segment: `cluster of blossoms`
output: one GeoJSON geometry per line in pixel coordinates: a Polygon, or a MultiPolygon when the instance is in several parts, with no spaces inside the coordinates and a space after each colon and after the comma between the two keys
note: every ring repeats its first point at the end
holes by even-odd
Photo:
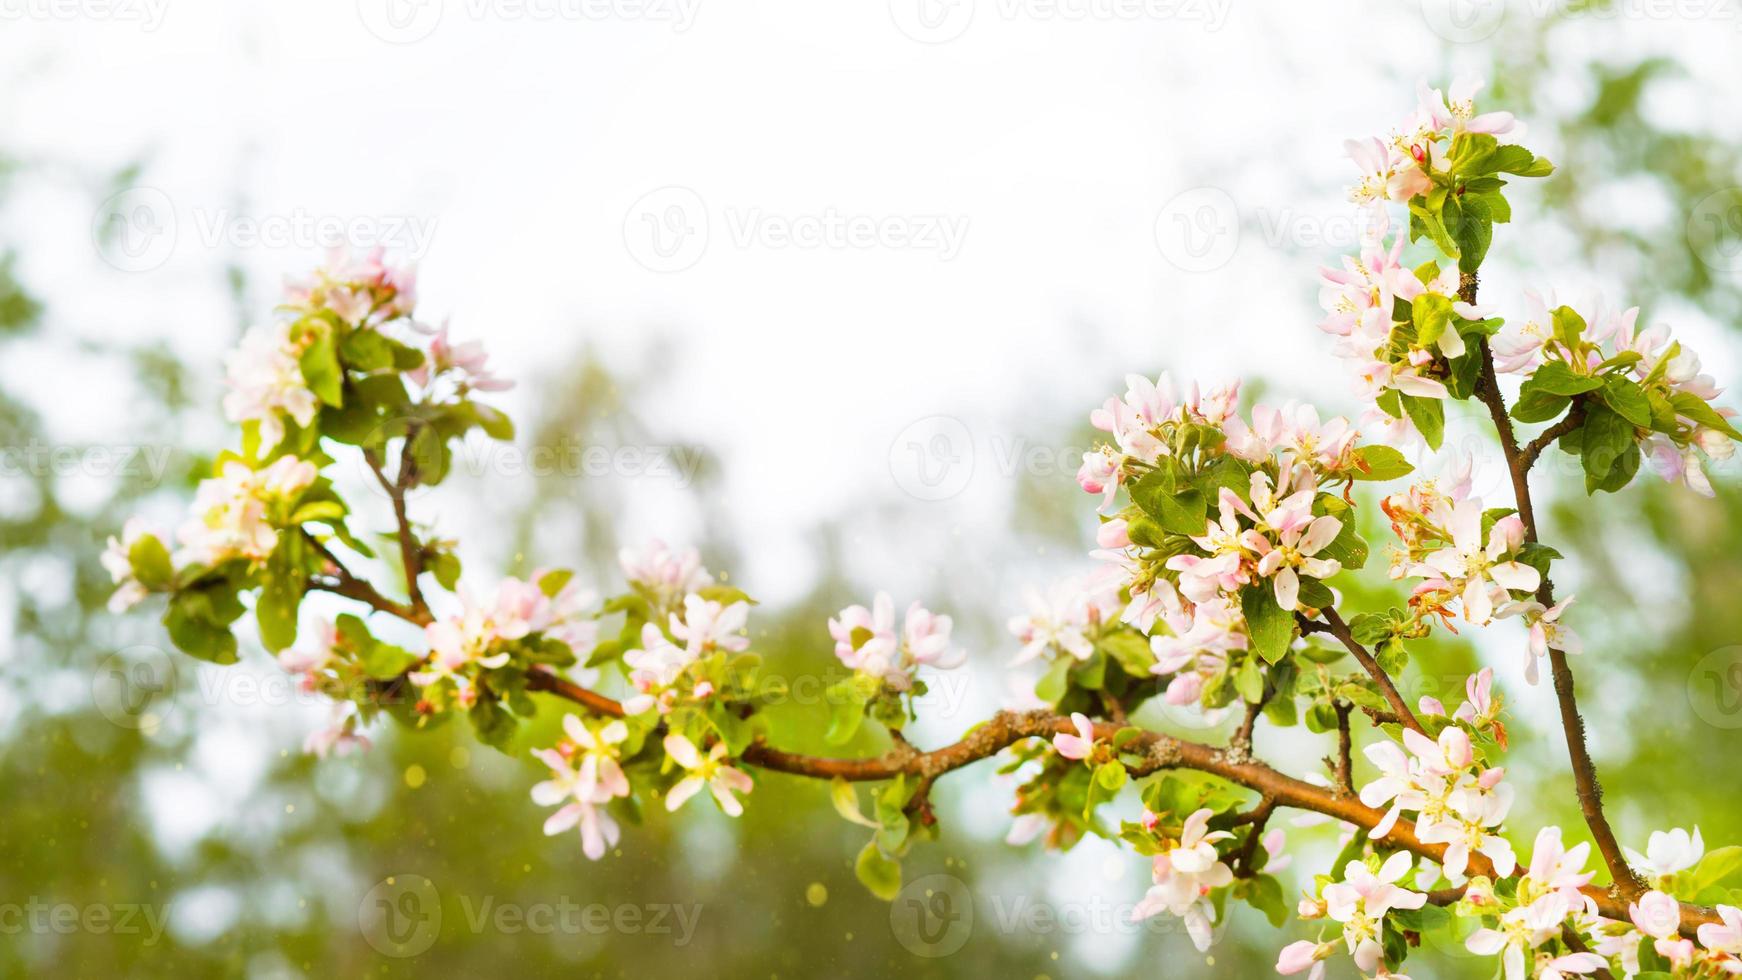
{"type": "Polygon", "coordinates": [[[952,617],[931,613],[918,601],[911,603],[905,613],[900,631],[896,629],[894,604],[888,593],[878,592],[870,609],[860,605],[851,605],[829,620],[828,629],[835,642],[835,654],[842,664],[856,672],[878,679],[889,689],[903,691],[912,688],[915,671],[922,665],[940,669],[953,669],[965,661],[966,651],[951,644],[952,617]]]}
{"type": "MultiPolygon", "coordinates": [[[[1250,423],[1235,411],[1237,383],[1200,396],[1194,387],[1182,395],[1166,375],[1154,382],[1133,375],[1123,398],[1112,398],[1090,417],[1095,426],[1113,435],[1113,443],[1087,453],[1077,478],[1084,491],[1104,494],[1103,512],[1109,509],[1118,487],[1127,486],[1134,503],[1100,526],[1094,556],[1107,563],[1086,593],[1089,609],[1113,606],[1109,592],[1124,596],[1119,621],[1149,636],[1153,674],[1168,677],[1167,700],[1176,704],[1197,703],[1211,677],[1227,673],[1230,657],[1252,648],[1248,592],[1263,592],[1263,608],[1284,617],[1327,605],[1333,597],[1322,583],[1343,569],[1332,547],[1345,530],[1342,502],[1323,492],[1324,487],[1367,477],[1368,459],[1356,446],[1357,430],[1344,418],[1323,421],[1311,405],[1255,406],[1250,423]]],[[[1283,649],[1259,651],[1273,662],[1283,649]]]]}
{"type": "Polygon", "coordinates": [[[1446,188],[1455,173],[1468,178],[1467,136],[1516,136],[1519,129],[1509,112],[1477,114],[1472,101],[1482,82],[1463,78],[1452,85],[1449,99],[1438,90],[1420,85],[1417,105],[1390,136],[1347,141],[1346,148],[1361,174],[1349,197],[1364,210],[1365,227],[1360,255],[1344,257],[1341,268],[1324,269],[1320,301],[1326,315],[1319,328],[1339,338],[1334,351],[1348,363],[1362,398],[1379,403],[1377,418],[1389,419],[1399,432],[1410,427],[1401,396],[1437,400],[1449,397],[1450,362],[1466,355],[1465,336],[1487,317],[1481,309],[1459,298],[1460,272],[1456,265],[1442,270],[1435,262],[1411,269],[1401,261],[1405,240],[1401,234],[1388,246],[1384,240],[1390,228],[1385,205],[1433,199],[1437,187],[1446,188]]]}
{"type": "Polygon", "coordinates": [[[1662,478],[1710,497],[1714,493],[1700,457],[1726,461],[1734,455],[1734,410],[1709,405],[1723,390],[1712,376],[1703,372],[1699,355],[1671,336],[1669,327],[1660,324],[1640,329],[1638,307],[1617,311],[1599,307],[1591,318],[1527,291],[1524,319],[1510,323],[1493,340],[1497,371],[1553,382],[1551,394],[1567,395],[1620,389],[1639,407],[1623,416],[1646,434],[1640,444],[1645,458],[1662,478]],[[1631,385],[1617,385],[1611,378],[1627,379],[1631,385]]]}
{"type": "Polygon", "coordinates": [[[1548,608],[1531,597],[1542,582],[1542,571],[1530,562],[1523,521],[1514,513],[1486,509],[1482,501],[1470,494],[1470,460],[1455,461],[1444,480],[1424,480],[1383,499],[1381,504],[1400,546],[1391,551],[1390,577],[1422,579],[1411,589],[1410,606],[1418,620],[1434,617],[1456,632],[1451,604],[1456,603],[1462,619],[1476,626],[1486,625],[1498,618],[1521,617],[1530,631],[1524,673],[1530,684],[1538,683],[1538,664],[1550,647],[1575,655],[1583,648],[1578,635],[1559,621],[1574,597],[1570,595],[1548,608]]]}
{"type": "Polygon", "coordinates": [[[460,708],[470,708],[478,696],[470,678],[478,669],[500,668],[510,661],[512,644],[534,637],[546,637],[568,647],[574,657],[586,657],[597,641],[598,623],[587,611],[598,597],[560,573],[534,572],[532,582],[506,577],[486,602],[462,585],[458,588],[459,611],[430,623],[424,631],[430,654],[422,668],[408,675],[425,692],[417,708],[426,713],[440,710],[449,695],[460,708]]]}
{"type": "Polygon", "coordinates": [[[551,836],[578,826],[586,857],[597,860],[620,840],[620,826],[602,806],[615,798],[629,796],[631,785],[621,766],[623,744],[631,737],[628,726],[619,719],[598,726],[571,714],[563,716],[562,725],[566,737],[550,748],[532,750],[534,756],[550,768],[550,778],[533,786],[531,793],[534,802],[543,806],[561,806],[544,823],[544,832],[551,836]]]}
{"type": "MultiPolygon", "coordinates": [[[[1219,856],[1216,843],[1235,838],[1231,832],[1206,830],[1214,811],[1204,808],[1193,812],[1184,822],[1178,837],[1161,837],[1161,850],[1152,857],[1152,885],[1131,913],[1132,921],[1139,921],[1164,912],[1180,918],[1196,948],[1202,951],[1210,949],[1215,912],[1209,897],[1211,890],[1229,885],[1233,880],[1233,871],[1219,856]]],[[[1145,811],[1143,825],[1152,830],[1157,826],[1157,814],[1145,811]]]]}
{"type": "Polygon", "coordinates": [[[298,498],[316,481],[317,469],[311,462],[285,455],[258,469],[236,458],[222,462],[217,476],[200,482],[188,517],[176,530],[177,550],[169,551],[160,534],[141,518],[129,519],[120,538],[111,537],[101,560],[117,588],[109,603],[110,611],[121,612],[143,600],[152,592],[169,588],[177,569],[181,571],[211,569],[237,558],[253,565],[266,561],[278,544],[280,527],[288,523],[298,498]]]}
{"type": "Polygon", "coordinates": [[[1009,619],[1008,628],[1021,644],[1019,652],[1009,665],[1014,666],[1029,662],[1049,651],[1066,655],[1080,661],[1088,660],[1093,654],[1097,640],[1108,627],[1116,624],[1122,608],[1116,583],[1110,583],[1104,575],[1061,581],[1045,593],[1033,588],[1025,590],[1026,611],[1009,619]]]}
{"type": "Polygon", "coordinates": [[[657,539],[644,552],[622,551],[619,564],[634,593],[646,604],[638,634],[631,639],[640,643],[622,654],[635,694],[624,702],[624,709],[631,716],[656,711],[658,715],[668,715],[682,703],[704,703],[714,692],[714,684],[706,675],[704,660],[717,652],[741,653],[750,647],[746,630],[749,608],[747,600],[725,602],[705,597],[701,592],[714,586],[714,578],[703,566],[695,549],[673,549],[657,539]]]}
{"type": "Polygon", "coordinates": [[[1372,828],[1369,835],[1376,839],[1386,836],[1404,812],[1415,812],[1416,835],[1422,842],[1447,845],[1441,864],[1449,877],[1462,877],[1473,852],[1485,854],[1501,877],[1510,876],[1517,863],[1510,843],[1497,832],[1514,802],[1514,789],[1504,781],[1504,768],[1483,766],[1468,733],[1457,724],[1445,726],[1436,740],[1408,728],[1402,734],[1404,748],[1389,740],[1368,745],[1364,753],[1381,774],[1362,788],[1360,797],[1364,805],[1377,808],[1390,804],[1384,819],[1372,828]]]}
{"type": "Polygon", "coordinates": [[[1378,221],[1379,239],[1365,244],[1358,256],[1344,256],[1342,269],[1324,269],[1320,300],[1326,314],[1318,327],[1339,338],[1333,352],[1344,359],[1356,381],[1356,393],[1366,401],[1379,402],[1389,393],[1442,400],[1451,395],[1445,380],[1447,360],[1464,356],[1467,348],[1460,326],[1465,330],[1485,317],[1483,310],[1458,298],[1459,275],[1455,266],[1440,270],[1436,264],[1413,270],[1400,263],[1405,242],[1401,235],[1388,247],[1383,243],[1384,220],[1378,221]],[[1427,324],[1417,324],[1413,310],[1433,311],[1427,324]],[[1399,319],[1400,308],[1408,313],[1409,319],[1399,319]]]}
{"type": "MultiPolygon", "coordinates": [[[[1411,871],[1414,859],[1406,852],[1398,852],[1381,861],[1376,857],[1346,863],[1341,881],[1323,883],[1317,896],[1301,900],[1299,911],[1301,918],[1309,920],[1327,917],[1341,926],[1343,944],[1360,969],[1385,975],[1383,963],[1386,917],[1395,910],[1419,910],[1426,902],[1426,896],[1397,883],[1411,871]]],[[[1310,969],[1312,980],[1324,976],[1324,961],[1336,951],[1335,942],[1298,941],[1282,949],[1276,969],[1286,976],[1310,969]]]]}
{"type": "Polygon", "coordinates": [[[1454,80],[1447,96],[1423,83],[1419,84],[1417,105],[1388,136],[1346,141],[1345,148],[1360,170],[1360,180],[1350,189],[1350,201],[1364,207],[1382,207],[1386,202],[1405,203],[1433,188],[1432,172],[1445,170],[1448,164],[1448,144],[1464,133],[1520,138],[1524,129],[1509,112],[1475,113],[1474,97],[1485,83],[1479,79],[1463,77],[1454,80]]]}

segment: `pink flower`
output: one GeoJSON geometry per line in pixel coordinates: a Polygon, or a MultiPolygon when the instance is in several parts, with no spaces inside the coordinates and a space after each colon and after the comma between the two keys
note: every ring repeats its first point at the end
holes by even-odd
{"type": "Polygon", "coordinates": [[[1361,175],[1359,181],[1350,191],[1350,201],[1366,207],[1377,207],[1387,201],[1405,202],[1432,189],[1432,183],[1412,159],[1373,136],[1365,140],[1347,140],[1344,145],[1348,154],[1358,167],[1361,175]]]}
{"type": "Polygon", "coordinates": [[[1309,980],[1321,980],[1325,971],[1324,961],[1335,948],[1334,944],[1302,940],[1292,943],[1281,950],[1276,966],[1277,973],[1284,975],[1291,975],[1310,969],[1309,980]]]}
{"type": "Polygon", "coordinates": [[[452,375],[462,391],[469,389],[487,392],[509,390],[516,382],[496,377],[487,367],[488,357],[480,341],[469,341],[455,345],[449,339],[448,326],[445,322],[430,339],[424,363],[406,373],[420,385],[429,386],[438,377],[452,375]]]}
{"type": "Polygon", "coordinates": [[[1643,932],[1657,939],[1670,939],[1679,932],[1680,920],[1680,906],[1676,899],[1661,891],[1653,890],[1645,893],[1638,901],[1629,905],[1628,909],[1630,920],[1643,932]]]}
{"type": "Polygon", "coordinates": [[[684,596],[713,584],[713,578],[701,564],[699,553],[693,548],[675,550],[656,538],[640,552],[625,548],[619,552],[619,562],[624,575],[632,586],[645,593],[662,609],[672,607],[684,596]]]}
{"type": "Polygon", "coordinates": [[[1213,908],[1207,896],[1211,890],[1228,885],[1233,879],[1231,869],[1220,861],[1214,844],[1234,836],[1226,831],[1205,832],[1213,811],[1203,807],[1186,818],[1177,847],[1154,857],[1152,864],[1152,886],[1131,913],[1131,921],[1140,921],[1164,911],[1179,917],[1197,949],[1203,952],[1210,947],[1213,908]]]}
{"type": "Polygon", "coordinates": [[[1723,924],[1711,923],[1701,924],[1696,931],[1700,943],[1708,950],[1734,955],[1742,955],[1742,911],[1730,905],[1718,905],[1716,909],[1723,924]]]}
{"type": "Polygon", "coordinates": [[[1076,730],[1076,735],[1061,733],[1054,735],[1053,744],[1057,753],[1067,759],[1080,760],[1088,758],[1093,751],[1095,739],[1092,722],[1083,713],[1072,713],[1071,718],[1076,730]]]}
{"type": "Polygon", "coordinates": [[[1532,882],[1543,888],[1562,892],[1570,903],[1575,900],[1574,893],[1592,880],[1595,874],[1585,870],[1590,848],[1589,842],[1583,842],[1569,849],[1562,846],[1562,833],[1559,827],[1549,826],[1539,831],[1534,843],[1528,874],[1532,882]]]}
{"type": "Polygon", "coordinates": [[[684,614],[682,620],[675,613],[670,616],[670,631],[676,639],[685,641],[687,650],[692,658],[702,656],[717,649],[732,652],[742,652],[749,647],[749,638],[740,634],[746,627],[749,608],[745,601],[737,601],[728,606],[691,594],[684,598],[684,614]]]}

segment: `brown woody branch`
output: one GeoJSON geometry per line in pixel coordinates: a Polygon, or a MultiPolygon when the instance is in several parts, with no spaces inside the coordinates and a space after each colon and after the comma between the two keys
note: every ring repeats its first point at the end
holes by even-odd
{"type": "MultiPolygon", "coordinates": [[[[1583,817],[1612,877],[1614,890],[1626,900],[1642,894],[1646,888],[1630,868],[1603,810],[1601,786],[1586,743],[1584,723],[1577,706],[1574,679],[1564,652],[1550,647],[1548,655],[1563,728],[1583,817]]],[[[1511,477],[1517,509],[1524,526],[1526,541],[1539,540],[1528,478],[1530,468],[1546,446],[1561,434],[1554,430],[1564,426],[1571,431],[1573,412],[1583,412],[1576,404],[1567,417],[1521,450],[1498,382],[1490,346],[1484,337],[1478,347],[1482,368],[1474,391],[1492,418],[1511,477]]],[[[1546,607],[1554,605],[1552,582],[1544,575],[1537,592],[1536,600],[1546,607]]],[[[1476,276],[1466,274],[1460,286],[1460,296],[1473,304],[1477,288],[1476,276]]]]}
{"type": "Polygon", "coordinates": [[[1366,648],[1355,639],[1349,627],[1334,609],[1327,608],[1320,612],[1325,621],[1324,632],[1328,632],[1342,643],[1362,666],[1377,685],[1398,719],[1406,727],[1424,735],[1424,729],[1400,694],[1392,680],[1366,648]]]}

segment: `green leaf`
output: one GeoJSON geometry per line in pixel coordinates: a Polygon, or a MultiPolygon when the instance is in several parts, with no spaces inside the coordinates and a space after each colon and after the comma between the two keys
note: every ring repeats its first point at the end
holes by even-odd
{"type": "Polygon", "coordinates": [[[1382,481],[1400,478],[1412,472],[1414,468],[1397,448],[1383,445],[1371,445],[1358,448],[1354,453],[1356,464],[1350,472],[1356,480],[1371,481],[1382,481]]]}
{"type": "Polygon", "coordinates": [[[1261,874],[1244,884],[1242,898],[1254,908],[1264,913],[1272,927],[1279,928],[1287,921],[1289,911],[1280,881],[1274,876],[1261,874]]]}
{"type": "Polygon", "coordinates": [[[1716,411],[1704,400],[1693,394],[1686,392],[1676,392],[1669,397],[1676,412],[1699,425],[1716,430],[1734,439],[1742,439],[1742,431],[1738,431],[1727,419],[1716,411]]]}
{"type": "Polygon", "coordinates": [[[429,556],[426,562],[426,568],[443,588],[453,592],[461,573],[461,563],[459,558],[451,552],[442,551],[429,556]]]}
{"type": "Polygon", "coordinates": [[[1128,778],[1128,774],[1124,765],[1116,760],[1110,760],[1095,768],[1095,781],[1104,789],[1110,792],[1116,792],[1124,786],[1128,778]]]}
{"type": "Polygon", "coordinates": [[[1570,307],[1562,305],[1551,312],[1554,336],[1569,348],[1577,349],[1582,339],[1582,335],[1586,327],[1586,322],[1581,315],[1570,307]]]}
{"type": "Polygon", "coordinates": [[[489,437],[501,441],[511,441],[514,436],[514,427],[508,416],[499,410],[490,406],[474,403],[473,408],[477,417],[478,424],[489,437]]]}
{"type": "Polygon", "coordinates": [[[296,525],[312,521],[329,521],[345,517],[347,512],[345,507],[339,500],[316,500],[301,504],[292,515],[289,524],[296,525]]]}
{"type": "Polygon", "coordinates": [[[861,850],[855,862],[855,872],[858,879],[874,896],[885,901],[893,901],[900,891],[902,876],[900,864],[884,855],[873,840],[861,850]]]}
{"type": "Polygon", "coordinates": [[[1121,629],[1101,636],[1097,642],[1097,647],[1111,657],[1128,676],[1139,678],[1146,677],[1157,661],[1147,637],[1130,629],[1121,629]]]}
{"type": "Polygon", "coordinates": [[[332,329],[324,324],[313,332],[313,340],[300,356],[299,365],[305,383],[321,402],[336,407],[343,404],[342,371],[335,347],[332,329]]]}
{"type": "Polygon", "coordinates": [[[354,329],[349,332],[339,345],[339,352],[345,364],[356,370],[367,373],[392,367],[394,363],[393,343],[384,335],[372,329],[354,329]]]}
{"type": "Polygon", "coordinates": [[[1444,408],[1442,400],[1409,395],[1401,395],[1402,405],[1409,418],[1423,437],[1430,449],[1439,450],[1443,438],[1444,428],[1444,408]]]}
{"type": "Polygon", "coordinates": [[[1243,700],[1250,704],[1257,704],[1262,700],[1264,692],[1264,676],[1257,660],[1253,658],[1246,658],[1234,675],[1234,685],[1243,700]]]}
{"type": "Polygon", "coordinates": [[[1587,411],[1585,421],[1581,427],[1581,455],[1588,484],[1592,481],[1601,482],[1627,450],[1635,447],[1635,433],[1631,423],[1605,406],[1593,405],[1587,411]]]}
{"type": "Polygon", "coordinates": [[[1605,386],[1602,379],[1574,373],[1564,362],[1552,360],[1542,363],[1523,384],[1521,392],[1538,391],[1556,395],[1570,396],[1596,390],[1605,386]]]}
{"type": "Polygon", "coordinates": [[[1268,581],[1262,581],[1241,590],[1242,608],[1252,640],[1252,650],[1267,663],[1275,663],[1285,655],[1296,631],[1293,613],[1282,609],[1276,601],[1273,590],[1268,581]]]}
{"type": "Polygon", "coordinates": [[[378,641],[373,641],[365,647],[360,647],[359,659],[366,675],[374,679],[383,680],[395,678],[409,669],[420,660],[418,656],[398,646],[378,641]]]}
{"type": "Polygon", "coordinates": [[[830,705],[830,721],[825,734],[825,741],[830,745],[840,746],[851,740],[864,722],[866,699],[862,688],[855,677],[831,685],[825,693],[830,705]]]}
{"type": "Polygon", "coordinates": [[[1176,534],[1203,535],[1208,521],[1208,503],[1204,493],[1189,487],[1181,488],[1170,469],[1165,467],[1150,472],[1131,485],[1130,492],[1133,502],[1166,530],[1176,534]]]}
{"type": "Polygon", "coordinates": [[[1553,394],[1539,390],[1521,389],[1520,397],[1509,412],[1516,421],[1528,423],[1546,422],[1557,418],[1565,412],[1572,400],[1566,396],[1553,394]]]}
{"type": "Polygon", "coordinates": [[[1635,382],[1621,375],[1611,375],[1604,381],[1601,396],[1606,404],[1618,414],[1634,425],[1643,428],[1650,428],[1652,424],[1652,409],[1643,389],[1635,382]]]}
{"type": "Polygon", "coordinates": [[[1047,703],[1056,705],[1064,699],[1069,689],[1069,672],[1075,662],[1071,657],[1060,657],[1051,664],[1047,671],[1036,683],[1035,692],[1036,697],[1047,703]]]}
{"type": "Polygon", "coordinates": [[[135,578],[147,588],[155,591],[172,589],[174,582],[175,573],[170,555],[162,541],[154,535],[147,534],[138,538],[129,549],[128,558],[135,578]]]}
{"type": "Polygon", "coordinates": [[[881,825],[861,812],[855,788],[844,779],[838,776],[831,781],[831,801],[836,811],[849,822],[877,830],[881,825]]]}
{"type": "Polygon", "coordinates": [[[495,698],[479,697],[467,714],[479,740],[505,752],[517,729],[517,723],[514,718],[495,698]]]}
{"type": "Polygon", "coordinates": [[[1695,868],[1685,876],[1688,883],[1685,890],[1678,888],[1676,897],[1691,901],[1708,889],[1722,885],[1742,871],[1742,847],[1726,846],[1707,852],[1695,868]]]}
{"type": "Polygon", "coordinates": [[[266,567],[266,578],[256,602],[256,616],[262,643],[269,652],[277,653],[295,642],[297,631],[297,614],[306,584],[306,573],[303,563],[302,537],[295,534],[285,534],[269,558],[266,567]]]}

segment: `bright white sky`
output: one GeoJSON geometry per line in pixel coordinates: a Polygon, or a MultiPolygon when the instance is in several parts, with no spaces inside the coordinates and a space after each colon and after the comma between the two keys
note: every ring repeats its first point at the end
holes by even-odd
{"type": "MultiPolygon", "coordinates": [[[[1061,432],[1131,371],[1162,368],[1210,381],[1313,364],[1297,391],[1351,410],[1313,319],[1314,267],[1352,239],[1341,139],[1387,127],[1413,103],[1412,79],[1486,64],[1484,45],[1446,42],[1494,27],[1490,7],[1446,4],[1368,4],[1334,20],[1311,4],[1081,0],[895,0],[834,4],[786,0],[565,0],[366,0],[245,4],[215,0],[0,0],[6,149],[50,168],[12,208],[26,278],[49,298],[57,326],[89,339],[167,335],[215,379],[235,318],[219,287],[224,265],[238,262],[263,283],[306,270],[322,253],[300,222],[337,220],[419,256],[426,319],[451,315],[457,336],[485,338],[504,374],[531,380],[508,400],[518,409],[584,343],[628,361],[656,334],[674,338],[678,354],[652,407],[659,430],[721,451],[732,510],[753,542],[751,565],[790,567],[801,528],[853,501],[907,502],[920,446],[939,434],[973,443],[974,470],[963,492],[934,505],[947,522],[972,520],[1006,492],[1010,447],[1061,432]],[[134,271],[116,271],[92,245],[93,190],[120,165],[144,162],[136,194],[161,228],[134,271]],[[883,229],[869,244],[796,247],[791,235],[853,218],[883,229]],[[1221,230],[1199,257],[1184,249],[1186,229],[1221,230]],[[266,245],[248,237],[256,226],[292,239],[266,245]]],[[[1654,35],[1691,63],[1734,54],[1735,27],[1695,19],[1629,22],[1629,51],[1654,35]]],[[[19,373],[48,399],[68,389],[116,390],[61,351],[46,370],[19,373]]],[[[115,410],[59,415],[83,439],[111,438],[115,410]]],[[[764,566],[764,588],[790,594],[799,583],[764,566]]],[[[1615,22],[1593,22],[1590,44],[1615,43],[1615,22]]]]}

